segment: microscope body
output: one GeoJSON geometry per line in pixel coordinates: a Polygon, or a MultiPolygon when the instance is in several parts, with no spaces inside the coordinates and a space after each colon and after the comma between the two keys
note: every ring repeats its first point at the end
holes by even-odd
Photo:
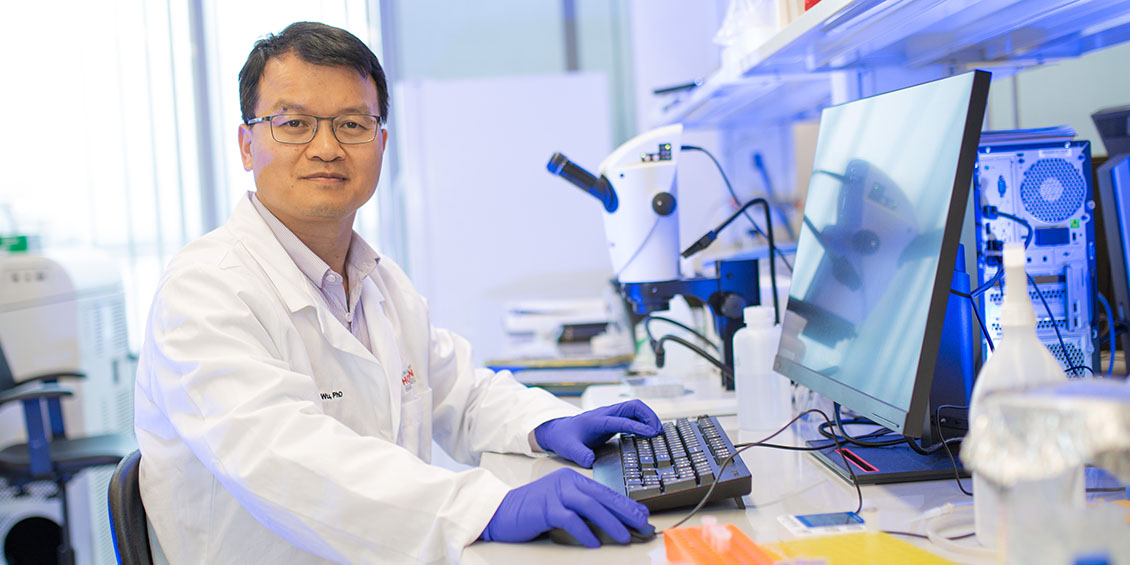
{"type": "Polygon", "coordinates": [[[716,328],[721,339],[724,365],[722,383],[727,390],[734,389],[732,339],[735,332],[744,325],[743,307],[760,304],[758,260],[752,259],[718,261],[715,277],[680,278],[676,176],[677,164],[681,149],[682,125],[676,124],[647,131],[621,145],[600,164],[598,178],[570,161],[561,153],[553,154],[547,166],[550,172],[564,178],[601,201],[604,206],[604,225],[612,265],[623,297],[631,304],[635,314],[644,315],[668,309],[669,300],[681,294],[691,303],[701,303],[710,307],[716,328]]]}

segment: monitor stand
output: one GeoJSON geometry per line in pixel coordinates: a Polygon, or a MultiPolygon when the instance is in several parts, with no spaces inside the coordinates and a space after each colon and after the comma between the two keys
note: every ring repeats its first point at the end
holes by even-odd
{"type": "MultiPolygon", "coordinates": [[[[931,384],[930,399],[923,421],[924,444],[934,445],[943,437],[949,439],[962,436],[967,428],[967,418],[959,411],[944,411],[939,422],[936,407],[968,406],[973,382],[973,335],[978,335],[973,325],[969,300],[951,292],[948,298],[937,359],[931,384]]],[[[822,439],[806,441],[809,446],[827,447],[812,454],[851,484],[851,475],[845,466],[845,457],[855,474],[856,480],[860,485],[921,481],[953,478],[955,464],[961,477],[966,478],[970,475],[963,468],[957,454],[958,446],[951,444],[952,462],[944,447],[930,454],[920,454],[905,444],[881,447],[864,447],[841,440],[842,459],[832,439],[822,439]]],[[[970,279],[964,267],[964,245],[959,245],[950,289],[967,294],[971,287],[970,279]]]]}
{"type": "MultiPolygon", "coordinates": [[[[827,448],[811,453],[821,462],[846,481],[852,483],[852,476],[844,465],[845,458],[851,466],[858,484],[866,485],[946,479],[954,479],[954,464],[957,464],[958,474],[963,478],[969,478],[969,474],[962,466],[955,451],[952,463],[944,448],[927,455],[919,454],[905,444],[885,447],[862,447],[841,441],[842,459],[833,441],[828,439],[806,441],[808,446],[827,448]]],[[[951,451],[958,448],[951,446],[951,451]]]]}

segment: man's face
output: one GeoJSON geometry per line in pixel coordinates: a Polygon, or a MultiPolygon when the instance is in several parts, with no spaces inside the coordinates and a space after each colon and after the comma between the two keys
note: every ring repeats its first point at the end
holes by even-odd
{"type": "MultiPolygon", "coordinates": [[[[372,142],[359,144],[342,144],[334,137],[330,120],[320,120],[313,140],[305,144],[284,144],[273,140],[269,122],[240,126],[239,134],[242,162],[246,170],[253,171],[260,201],[288,227],[302,224],[331,222],[351,226],[354,214],[373,194],[379,179],[387,132],[382,128],[372,142]]],[[[269,60],[259,81],[255,117],[285,113],[298,113],[327,117],[350,113],[380,115],[377,88],[372,78],[348,67],[316,65],[304,61],[292,52],[269,60]]]]}

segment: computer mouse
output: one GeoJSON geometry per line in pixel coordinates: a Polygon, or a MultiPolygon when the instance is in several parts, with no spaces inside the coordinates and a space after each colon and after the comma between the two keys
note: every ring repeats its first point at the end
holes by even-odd
{"type": "MultiPolygon", "coordinates": [[[[583,546],[571,533],[564,529],[560,528],[555,528],[548,532],[550,539],[555,543],[564,545],[583,546]]],[[[619,545],[619,543],[607,534],[605,531],[587,519],[583,521],[596,536],[602,545],[619,545]]],[[[629,543],[644,543],[652,540],[656,538],[655,528],[649,524],[651,531],[645,534],[629,527],[630,539],[629,543]]]]}

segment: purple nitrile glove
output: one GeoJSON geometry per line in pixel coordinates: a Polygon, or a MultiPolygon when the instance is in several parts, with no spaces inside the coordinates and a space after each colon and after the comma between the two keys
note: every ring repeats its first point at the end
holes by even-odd
{"type": "Polygon", "coordinates": [[[584,467],[591,468],[595,458],[592,448],[602,445],[618,433],[625,432],[647,437],[657,436],[661,430],[660,420],[648,406],[639,400],[631,400],[626,402],[591,410],[575,416],[550,420],[538,426],[534,431],[536,440],[539,446],[547,451],[551,451],[584,467]]]}
{"type": "Polygon", "coordinates": [[[586,518],[619,543],[626,544],[630,539],[629,527],[645,534],[655,530],[648,522],[649,510],[641,504],[569,469],[559,469],[537,480],[509,491],[480,536],[484,541],[515,542],[528,541],[553,528],[563,528],[585,547],[595,548],[602,544],[584,522],[586,518]]]}

